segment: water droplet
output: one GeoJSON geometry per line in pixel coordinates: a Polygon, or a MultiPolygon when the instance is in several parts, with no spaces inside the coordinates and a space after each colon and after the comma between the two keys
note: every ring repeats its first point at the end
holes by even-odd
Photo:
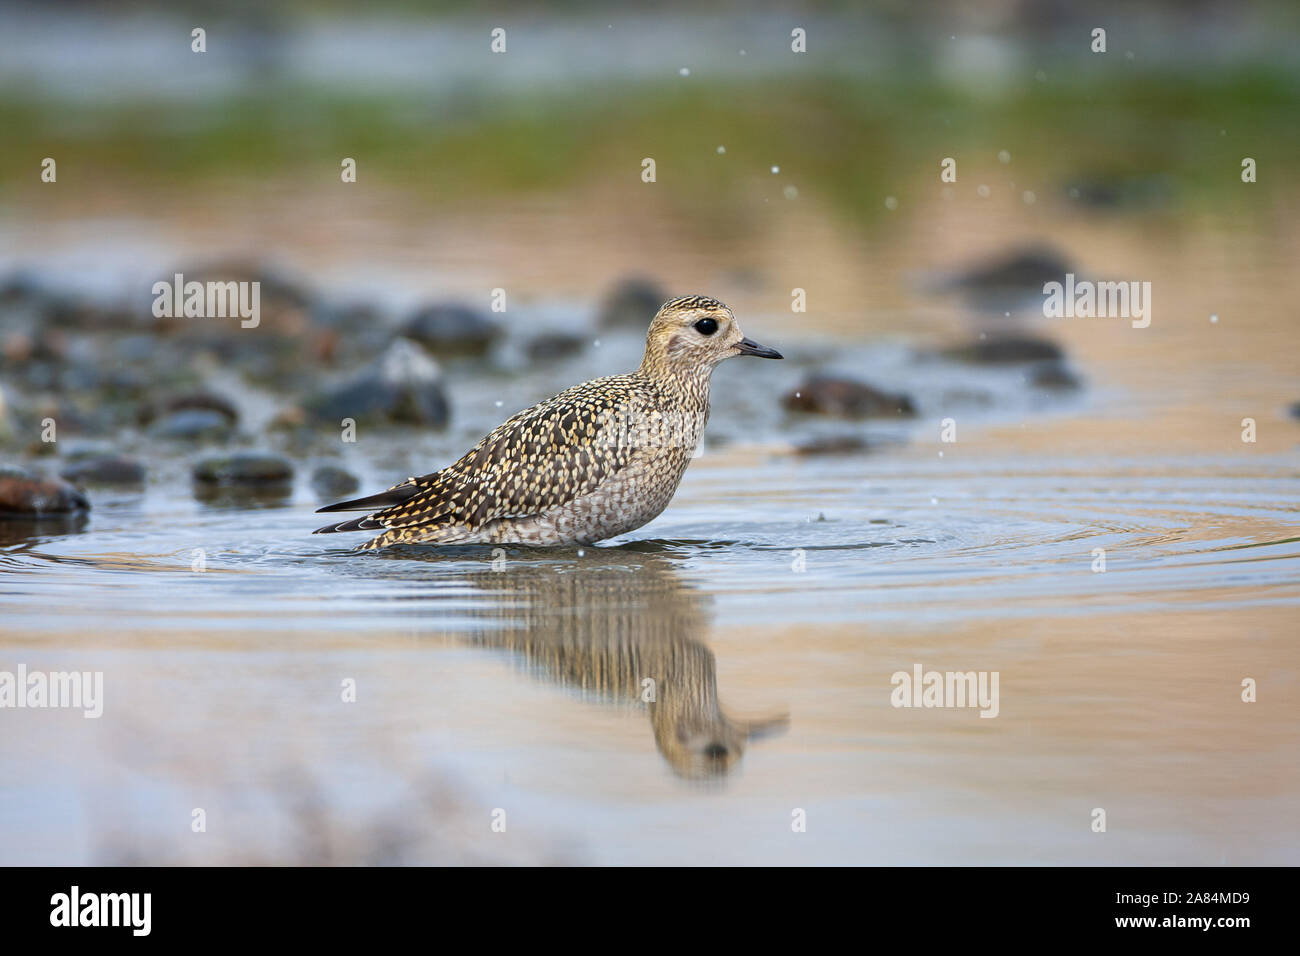
{"type": "Polygon", "coordinates": [[[791,200],[797,199],[798,195],[798,189],[792,185],[788,185],[784,187],[783,193],[786,199],[791,200]]]}
{"type": "Polygon", "coordinates": [[[682,67],[679,71],[679,75],[686,77],[690,76],[691,70],[686,67],[682,67]]]}
{"type": "Polygon", "coordinates": [[[998,153],[998,159],[1001,163],[1006,164],[1010,162],[1011,158],[1011,154],[1007,150],[1003,150],[998,153]]]}
{"type": "Polygon", "coordinates": [[[898,201],[896,197],[892,196],[887,196],[884,201],[884,205],[886,209],[892,211],[897,209],[898,205],[898,201]]]}
{"type": "Polygon", "coordinates": [[[717,153],[721,155],[726,153],[726,149],[724,145],[719,145],[717,148],[717,153]]]}
{"type": "Polygon", "coordinates": [[[1210,317],[1210,321],[1213,325],[1218,323],[1218,315],[1213,313],[1210,317]]]}
{"type": "Polygon", "coordinates": [[[780,166],[773,165],[770,169],[772,174],[778,174],[780,171],[780,166]]]}

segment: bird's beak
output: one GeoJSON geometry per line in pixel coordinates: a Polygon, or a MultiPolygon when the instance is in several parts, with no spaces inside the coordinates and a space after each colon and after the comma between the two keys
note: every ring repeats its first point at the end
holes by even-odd
{"type": "Polygon", "coordinates": [[[743,338],[735,347],[741,355],[747,355],[761,358],[772,359],[783,359],[782,354],[773,349],[762,346],[748,338],[743,338]]]}

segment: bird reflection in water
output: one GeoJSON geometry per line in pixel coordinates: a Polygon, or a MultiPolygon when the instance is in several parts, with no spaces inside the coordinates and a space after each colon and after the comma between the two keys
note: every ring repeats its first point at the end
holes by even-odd
{"type": "Polygon", "coordinates": [[[736,767],[751,739],[783,731],[789,723],[785,714],[751,721],[727,715],[718,702],[715,657],[703,641],[711,617],[708,597],[683,584],[671,558],[649,541],[632,546],[551,552],[520,548],[397,549],[388,557],[442,562],[454,556],[462,568],[472,551],[474,568],[463,575],[463,583],[490,593],[474,606],[470,638],[475,645],[506,650],[516,655],[529,672],[607,704],[644,708],[648,713],[656,745],[675,774],[698,781],[725,776],[736,767]],[[493,627],[476,627],[473,623],[490,617],[493,627]]]}

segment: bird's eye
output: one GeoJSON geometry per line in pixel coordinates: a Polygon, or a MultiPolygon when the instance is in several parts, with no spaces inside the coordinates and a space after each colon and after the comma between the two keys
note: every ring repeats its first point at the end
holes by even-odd
{"type": "Polygon", "coordinates": [[[709,336],[715,333],[718,328],[718,324],[716,320],[712,318],[703,318],[694,323],[694,328],[701,334],[705,336],[709,336]]]}

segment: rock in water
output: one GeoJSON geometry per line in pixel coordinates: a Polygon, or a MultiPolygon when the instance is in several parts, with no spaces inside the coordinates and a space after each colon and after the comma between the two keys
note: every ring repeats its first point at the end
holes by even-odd
{"type": "Polygon", "coordinates": [[[1065,274],[1072,270],[1060,254],[1049,248],[1027,248],[985,262],[965,270],[945,284],[948,288],[972,291],[995,292],[1018,290],[1041,294],[1043,284],[1052,281],[1063,281],[1065,274]]]}
{"type": "Polygon", "coordinates": [[[1061,362],[1044,362],[1033,367],[1029,375],[1029,384],[1036,388],[1055,391],[1073,391],[1082,387],[1082,383],[1079,377],[1061,362]]]}
{"type": "Polygon", "coordinates": [[[460,304],[437,304],[423,308],[413,315],[403,326],[402,335],[418,343],[439,357],[479,356],[485,354],[501,334],[501,328],[480,311],[460,304]]]}
{"type": "Polygon", "coordinates": [[[289,462],[279,456],[263,453],[240,453],[227,456],[218,456],[205,459],[196,464],[193,471],[193,477],[198,482],[211,485],[274,485],[291,483],[293,476],[293,468],[289,462]]]}
{"type": "Polygon", "coordinates": [[[195,408],[180,410],[166,414],[155,422],[150,429],[150,433],[156,437],[162,438],[195,441],[206,438],[222,438],[230,435],[231,429],[229,420],[218,412],[212,410],[195,408]]]}
{"type": "Polygon", "coordinates": [[[141,424],[149,426],[150,433],[159,438],[193,441],[210,438],[226,438],[232,432],[239,419],[238,410],[225,398],[209,392],[196,391],[173,396],[153,403],[141,409],[138,417],[141,424]]]}
{"type": "Polygon", "coordinates": [[[668,297],[656,283],[644,278],[633,277],[622,280],[610,292],[601,305],[598,322],[601,327],[626,327],[640,330],[644,328],[668,297]]]}
{"type": "Polygon", "coordinates": [[[61,477],[70,481],[86,484],[125,485],[138,485],[144,483],[146,471],[143,465],[136,460],[115,456],[93,456],[65,466],[60,472],[61,477]]]}
{"type": "Polygon", "coordinates": [[[313,489],[322,500],[331,500],[341,498],[351,494],[359,488],[359,479],[341,467],[330,465],[321,465],[314,470],[311,477],[311,482],[313,489]]]}
{"type": "Polygon", "coordinates": [[[539,335],[529,340],[525,348],[528,358],[534,362],[555,360],[577,354],[586,346],[589,337],[569,333],[558,332],[539,335]]]}
{"type": "Polygon", "coordinates": [[[63,517],[87,512],[90,507],[88,500],[80,490],[64,480],[53,478],[39,478],[16,472],[0,473],[0,519],[11,519],[28,520],[47,517],[63,517]]]}
{"type": "Polygon", "coordinates": [[[984,365],[1012,364],[1063,360],[1064,354],[1060,347],[1051,341],[1027,336],[998,336],[946,350],[945,356],[955,360],[984,365]]]}
{"type": "Polygon", "coordinates": [[[316,422],[337,425],[345,418],[387,424],[405,424],[444,427],[449,417],[449,406],[443,389],[439,365],[418,346],[406,339],[396,339],[376,363],[358,378],[309,399],[304,407],[307,416],[316,422]]]}
{"type": "Polygon", "coordinates": [[[971,307],[982,313],[1016,312],[1042,305],[1044,284],[1052,281],[1063,282],[1067,272],[1074,271],[1061,254],[1049,248],[1026,248],[973,266],[939,283],[938,290],[960,292],[971,307]]]}
{"type": "Polygon", "coordinates": [[[882,417],[912,417],[916,411],[909,396],[902,394],[889,394],[850,379],[831,376],[814,376],[803,383],[795,390],[785,396],[783,403],[787,410],[851,418],[882,417]]]}
{"type": "Polygon", "coordinates": [[[188,392],[155,403],[142,409],[139,416],[140,424],[147,425],[169,414],[180,411],[201,410],[213,412],[221,416],[231,425],[237,424],[239,417],[238,411],[233,404],[222,396],[209,392],[188,392]]]}

